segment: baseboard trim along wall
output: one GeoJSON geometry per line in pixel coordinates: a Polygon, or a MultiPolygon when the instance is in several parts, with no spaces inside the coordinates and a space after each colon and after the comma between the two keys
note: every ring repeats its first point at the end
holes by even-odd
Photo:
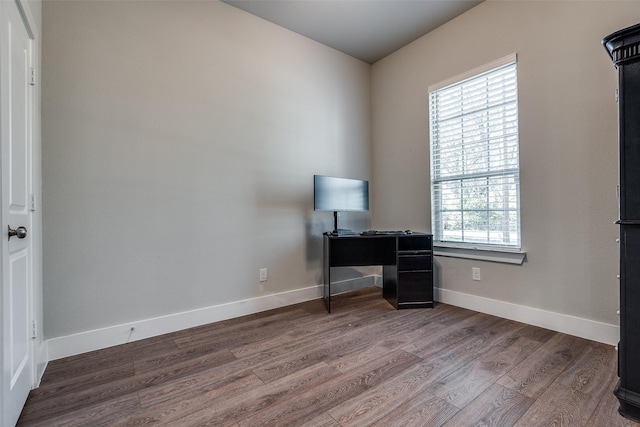
{"type": "Polygon", "coordinates": [[[535,308],[453,291],[439,288],[434,288],[435,299],[440,302],[532,325],[583,338],[616,346],[619,340],[619,326],[535,308]]]}
{"type": "Polygon", "coordinates": [[[300,289],[217,305],[195,310],[142,320],[50,339],[47,341],[49,360],[54,360],[74,355],[122,344],[207,324],[281,307],[320,298],[324,287],[320,285],[300,289]]]}
{"type": "MultiPolygon", "coordinates": [[[[323,290],[322,284],[304,288],[210,307],[93,330],[47,340],[45,349],[41,350],[41,355],[48,355],[48,361],[122,344],[232,318],[321,298],[323,290]]],[[[436,301],[537,326],[607,344],[617,345],[620,330],[618,326],[548,311],[439,288],[434,289],[436,301]]],[[[337,293],[368,286],[381,286],[381,276],[371,275],[342,281],[332,284],[333,292],[337,293]]]]}

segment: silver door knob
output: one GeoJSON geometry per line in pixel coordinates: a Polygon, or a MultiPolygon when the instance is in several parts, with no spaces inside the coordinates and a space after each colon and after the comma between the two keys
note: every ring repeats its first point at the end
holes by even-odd
{"type": "Polygon", "coordinates": [[[27,235],[27,230],[25,227],[21,226],[16,229],[12,229],[9,225],[8,228],[8,239],[10,240],[11,237],[14,236],[18,237],[20,239],[24,239],[27,235]]]}

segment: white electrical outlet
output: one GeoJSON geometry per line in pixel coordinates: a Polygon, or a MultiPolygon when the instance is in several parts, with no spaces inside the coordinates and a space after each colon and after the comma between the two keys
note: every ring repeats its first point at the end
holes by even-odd
{"type": "Polygon", "coordinates": [[[259,271],[259,281],[262,282],[266,282],[268,279],[268,273],[267,268],[261,268],[259,271]]]}
{"type": "Polygon", "coordinates": [[[474,267],[472,269],[472,279],[475,281],[480,281],[481,279],[481,277],[480,268],[474,267]]]}

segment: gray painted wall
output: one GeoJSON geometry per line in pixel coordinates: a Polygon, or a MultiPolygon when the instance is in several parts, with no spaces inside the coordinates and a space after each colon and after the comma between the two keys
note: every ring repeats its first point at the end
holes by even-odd
{"type": "MultiPolygon", "coordinates": [[[[430,230],[427,86],[514,52],[519,54],[522,208],[522,241],[528,257],[523,267],[438,257],[438,287],[616,325],[618,301],[616,228],[616,140],[615,71],[599,41],[607,34],[640,21],[638,2],[515,2],[487,1],[371,67],[222,3],[212,2],[43,2],[44,319],[48,338],[316,285],[321,281],[321,232],[332,227],[330,214],[312,212],[311,180],[314,173],[372,179],[373,228],[430,230]],[[262,288],[258,282],[258,268],[269,267],[269,281],[262,288]],[[471,266],[482,268],[482,282],[471,281],[471,266]]],[[[353,228],[368,228],[368,216],[354,218],[353,228]]]]}
{"type": "Polygon", "coordinates": [[[518,56],[521,180],[522,244],[527,253],[526,262],[521,266],[439,257],[435,259],[439,268],[438,286],[444,289],[617,325],[618,292],[617,227],[613,223],[617,216],[617,163],[616,72],[600,42],[604,36],[640,21],[639,2],[583,2],[487,1],[374,65],[372,69],[373,151],[375,178],[373,227],[383,229],[400,223],[417,230],[430,230],[428,86],[515,52],[518,56]],[[472,282],[472,267],[481,267],[482,282],[472,282]]]}
{"type": "MultiPolygon", "coordinates": [[[[332,228],[332,214],[313,212],[313,173],[370,179],[370,66],[322,45],[220,2],[43,2],[43,106],[44,292],[45,334],[49,338],[321,284],[321,233],[332,228]],[[257,275],[260,267],[269,268],[269,281],[261,285],[257,275]]],[[[355,224],[367,228],[367,215],[355,224]]]]}

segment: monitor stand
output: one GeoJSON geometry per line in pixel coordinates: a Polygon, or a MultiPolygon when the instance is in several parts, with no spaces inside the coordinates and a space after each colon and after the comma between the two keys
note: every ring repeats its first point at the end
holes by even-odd
{"type": "Polygon", "coordinates": [[[331,234],[335,236],[342,236],[357,235],[357,233],[349,229],[342,229],[338,228],[338,211],[334,211],[334,228],[331,234]]]}

